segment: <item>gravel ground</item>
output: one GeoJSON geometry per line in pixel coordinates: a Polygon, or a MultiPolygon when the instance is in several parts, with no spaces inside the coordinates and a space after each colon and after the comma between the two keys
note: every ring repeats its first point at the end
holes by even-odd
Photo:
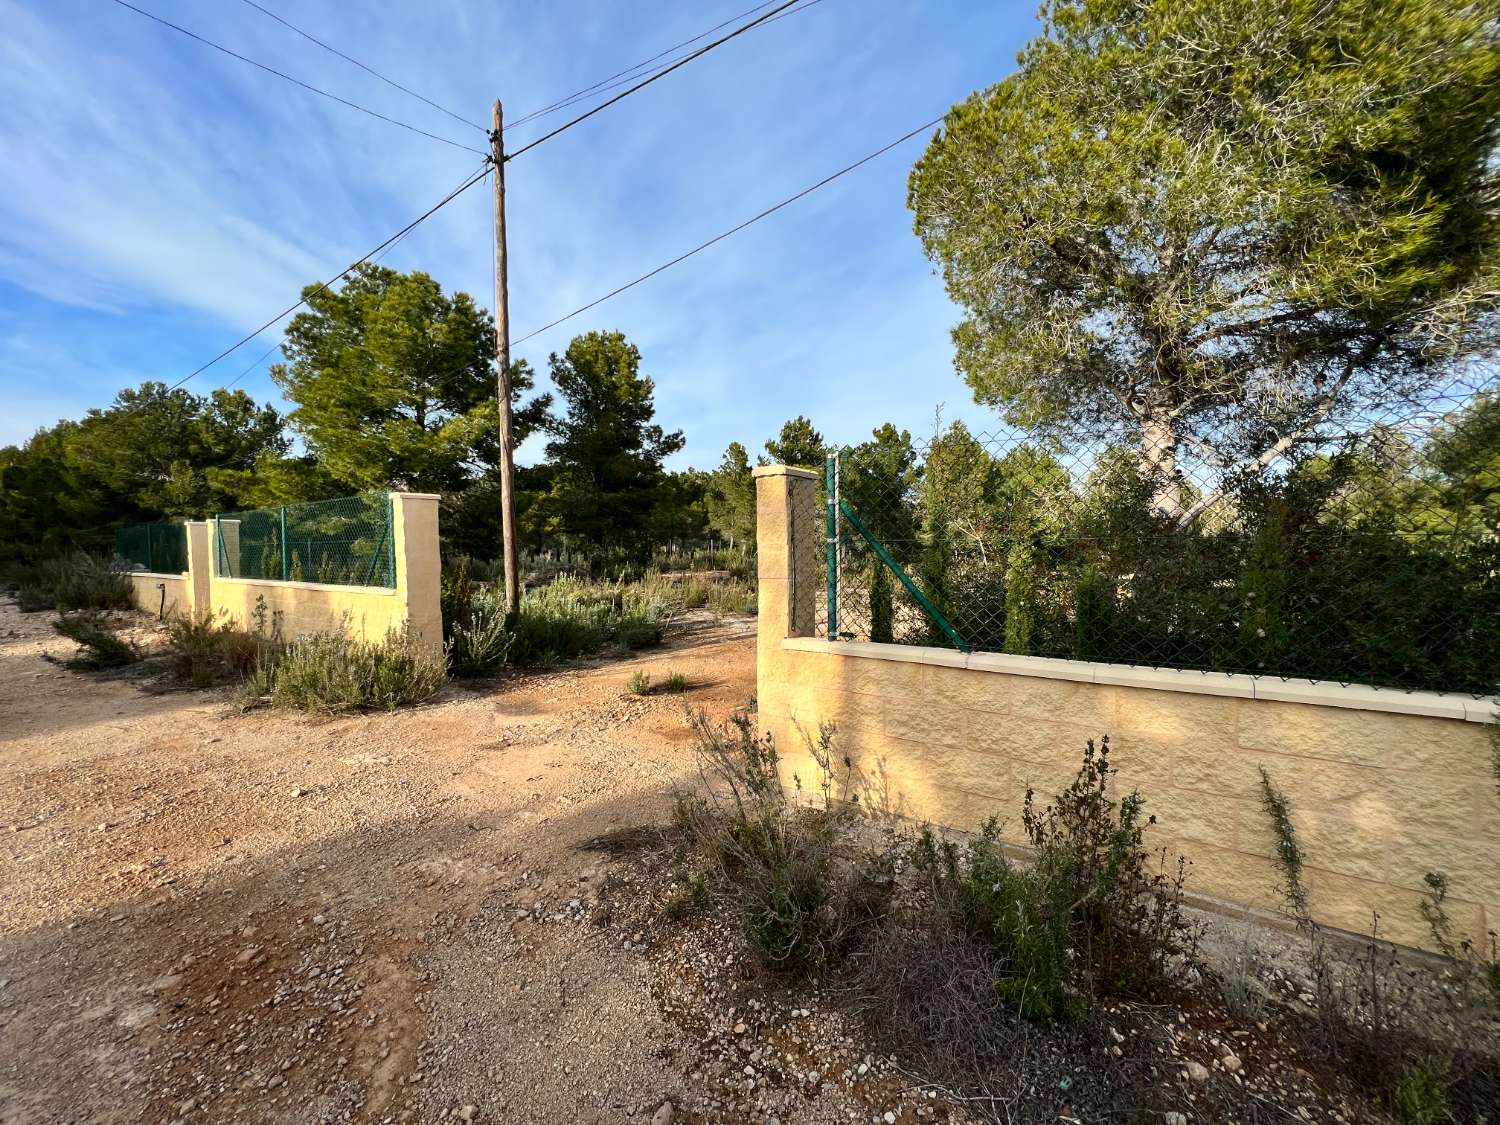
{"type": "Polygon", "coordinates": [[[518,678],[477,692],[455,686],[436,704],[408,712],[329,719],[232,711],[221,692],[148,693],[137,680],[70,673],[41,659],[72,648],[51,631],[52,614],[23,614],[7,603],[0,613],[0,1121],[19,1122],[272,1122],[436,1120],[650,1121],[666,1099],[685,1096],[687,1038],[658,1008],[648,961],[624,943],[603,902],[616,860],[580,846],[600,834],[666,818],[671,782],[693,774],[684,704],[725,715],[753,693],[753,621],[701,622],[666,649],[610,664],[518,678]],[[683,696],[633,697],[625,683],[636,669],[683,671],[691,687],[683,696]]]}
{"type": "MultiPolygon", "coordinates": [[[[657,826],[669,820],[672,786],[698,780],[685,705],[723,717],[749,701],[754,687],[753,621],[694,618],[661,651],[476,687],[452,686],[436,704],[400,713],[326,718],[233,710],[223,692],[166,691],[138,668],[105,675],[70,673],[42,657],[72,655],[46,614],[22,614],[8,602],[0,610],[0,1125],[66,1122],[595,1122],[919,1125],[993,1115],[881,1054],[840,1000],[838,982],[790,986],[759,973],[725,918],[667,921],[662,907],[682,890],[657,826]],[[634,672],[685,674],[685,694],[633,696],[626,685],[634,672]]],[[[992,1079],[1009,1121],[1352,1122],[1389,1120],[1335,1074],[1300,1055],[1290,1038],[1255,1017],[1230,1017],[1209,977],[1186,965],[1184,993],[1173,1004],[1104,1004],[1087,1024],[1040,1037],[992,1079]]],[[[1213,918],[1205,951],[1222,967],[1254,945],[1259,985],[1289,1013],[1311,998],[1298,938],[1213,918]]],[[[151,620],[132,614],[119,620],[145,648],[160,640],[151,620]]],[[[1473,1027],[1496,1050],[1500,1021],[1473,1027]]]]}

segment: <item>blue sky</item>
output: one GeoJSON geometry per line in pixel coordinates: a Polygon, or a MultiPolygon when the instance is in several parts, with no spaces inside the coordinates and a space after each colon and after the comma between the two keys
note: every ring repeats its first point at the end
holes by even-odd
{"type": "MultiPolygon", "coordinates": [[[[479,157],[374,120],[210,50],[106,0],[0,0],[6,32],[0,54],[0,379],[6,390],[0,444],[112,400],[117,390],[147,378],[175,381],[411,220],[478,168],[479,157]]],[[[518,337],[653,267],[899,136],[1013,70],[1016,52],[1037,29],[1030,0],[825,0],[749,32],[507,166],[512,334],[518,337]]],[[[619,328],[643,350],[643,369],[656,380],[659,421],[689,438],[673,466],[713,466],[731,439],[755,449],[789,417],[807,413],[831,440],[856,441],[887,419],[925,436],[937,407],[984,430],[998,427],[952,370],[949,330],[959,316],[912,233],[904,183],[924,141],[920,137],[716,247],[518,348],[538,369],[578,331],[619,328]]],[[[502,96],[511,119],[616,72],[749,7],[750,0],[704,3],[482,0],[263,0],[268,9],[435,101],[486,125],[492,98],[502,96]]],[[[485,137],[337,59],[238,0],[136,0],[140,7],[348,99],[480,149],[485,137]]],[[[476,186],[397,245],[383,260],[492,302],[490,192],[476,186]]],[[[281,401],[258,358],[277,338],[267,333],[187,384],[201,393],[234,380],[261,401],[281,401]]],[[[568,118],[567,110],[507,134],[512,149],[568,118]]]]}

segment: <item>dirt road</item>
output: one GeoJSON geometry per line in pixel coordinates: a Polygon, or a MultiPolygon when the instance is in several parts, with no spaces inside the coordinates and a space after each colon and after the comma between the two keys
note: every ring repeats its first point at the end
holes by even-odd
{"type": "Polygon", "coordinates": [[[453,686],[439,703],[409,712],[330,719],[233,711],[219,693],[148,694],[136,683],[71,673],[41,660],[42,651],[67,652],[45,614],[23,615],[7,603],[0,615],[0,1122],[384,1121],[388,1120],[649,1121],[665,1098],[683,1104],[694,1038],[653,999],[652,933],[631,929],[628,864],[582,845],[610,831],[666,820],[671,783],[693,770],[683,704],[725,715],[751,698],[754,670],[750,623],[721,623],[629,660],[524,678],[477,693],[453,686]],[[684,672],[691,688],[684,696],[633,697],[625,682],[638,669],[684,672]]]}

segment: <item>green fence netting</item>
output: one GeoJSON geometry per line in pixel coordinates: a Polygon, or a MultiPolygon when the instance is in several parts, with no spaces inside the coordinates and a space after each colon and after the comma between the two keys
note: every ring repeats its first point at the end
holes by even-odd
{"type": "Polygon", "coordinates": [[[133,569],[165,574],[179,574],[187,571],[188,567],[185,528],[181,523],[152,523],[118,529],[115,534],[115,555],[129,563],[133,569]]]}
{"type": "Polygon", "coordinates": [[[1112,663],[1342,682],[1485,696],[1496,693],[1500,672],[1500,390],[1494,368],[1474,366],[1447,386],[1383,412],[1313,429],[1273,461],[1236,460],[1226,440],[1204,453],[1183,441],[1169,470],[1157,471],[1137,435],[1124,428],[1047,433],[977,432],[955,422],[924,442],[885,427],[872,441],[838,450],[792,516],[807,542],[799,593],[820,634],[833,638],[1112,663]]]}
{"type": "Polygon", "coordinates": [[[392,503],[389,494],[382,493],[249,511],[221,513],[214,520],[214,571],[221,577],[379,587],[395,587],[395,552],[392,503]]]}

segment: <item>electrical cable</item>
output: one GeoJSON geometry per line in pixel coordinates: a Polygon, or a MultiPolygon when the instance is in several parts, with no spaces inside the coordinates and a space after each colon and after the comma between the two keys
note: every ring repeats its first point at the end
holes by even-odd
{"type": "MultiPolygon", "coordinates": [[[[797,4],[801,0],[785,0],[779,6],[698,49],[589,110],[539,137],[504,157],[506,162],[542,144],[692,61],[797,4]]],[[[121,4],[125,0],[115,0],[121,4]]]]}
{"type": "Polygon", "coordinates": [[[578,308],[512,341],[512,348],[596,306],[657,275],[806,196],[942,122],[943,117],[938,117],[910,131],[888,144],[829,175],[815,183],[629,282],[578,308]]]}
{"type": "Polygon", "coordinates": [[[489,132],[484,126],[462,116],[397,82],[367,65],[324,42],[253,0],[242,0],[248,5],[318,46],[375,77],[390,86],[412,97],[458,121],[485,133],[489,132]]]}
{"type": "Polygon", "coordinates": [[[304,294],[294,303],[253,331],[169,387],[168,391],[177,389],[259,335],[304,304],[312,297],[344,278],[358,266],[373,258],[461,194],[487,177],[491,169],[491,162],[487,161],[482,168],[417,218],[328,280],[320,283],[304,294]]]}
{"type": "Polygon", "coordinates": [[[600,80],[592,85],[541,108],[522,115],[504,127],[508,130],[572,104],[590,95],[612,87],[616,80],[629,81],[658,60],[770,5],[776,0],[767,0],[722,22],[691,38],[674,45],[645,60],[600,80]]]}
{"type": "Polygon", "coordinates": [[[385,115],[342,97],[319,88],[205,38],[163,18],[146,11],[125,0],[112,0],[116,4],[214,49],[266,72],[290,82],[300,87],[380,120],[434,140],[482,156],[488,155],[483,151],[424,130],[418,127],[385,115]]]}

